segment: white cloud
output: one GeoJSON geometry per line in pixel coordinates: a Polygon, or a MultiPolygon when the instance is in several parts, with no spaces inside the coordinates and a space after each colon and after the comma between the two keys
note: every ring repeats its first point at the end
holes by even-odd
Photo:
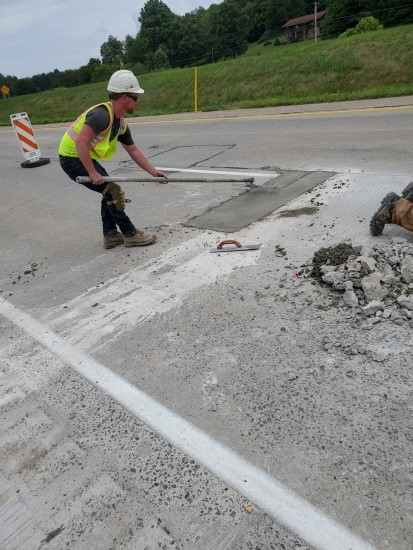
{"type": "MultiPolygon", "coordinates": [[[[135,36],[139,29],[138,17],[146,1],[126,0],[72,0],[68,1],[56,0],[0,0],[1,15],[0,20],[0,73],[4,75],[13,75],[19,78],[28,77],[45,72],[77,68],[88,63],[91,57],[100,57],[100,46],[112,35],[123,41],[127,34],[135,36]]],[[[213,3],[221,3],[208,0],[163,0],[175,14],[183,15],[201,6],[206,8],[213,3]]]]}
{"type": "Polygon", "coordinates": [[[17,4],[16,2],[3,6],[2,7],[0,22],[0,34],[2,39],[9,36],[14,36],[19,33],[24,36],[23,30],[30,34],[33,28],[40,22],[49,20],[53,21],[58,16],[60,11],[64,8],[64,4],[60,3],[56,3],[52,0],[45,0],[41,5],[35,0],[25,0],[17,4]]]}

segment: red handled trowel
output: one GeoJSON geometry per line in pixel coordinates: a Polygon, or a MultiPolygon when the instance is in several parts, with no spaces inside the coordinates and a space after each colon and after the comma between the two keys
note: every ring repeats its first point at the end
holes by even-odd
{"type": "Polygon", "coordinates": [[[256,250],[260,248],[261,244],[246,245],[242,245],[238,241],[229,239],[228,240],[224,240],[219,243],[216,248],[210,249],[210,252],[217,253],[226,252],[243,251],[252,250],[256,250]]]}

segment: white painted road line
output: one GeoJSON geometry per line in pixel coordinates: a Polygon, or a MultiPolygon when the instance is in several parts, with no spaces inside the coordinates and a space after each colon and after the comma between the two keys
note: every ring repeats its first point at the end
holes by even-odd
{"type": "Polygon", "coordinates": [[[199,429],[165,407],[106,367],[73,346],[45,326],[0,297],[0,314],[21,329],[106,394],[110,396],[135,416],[161,435],[174,446],[198,462],[251,501],[264,510],[275,519],[317,549],[324,550],[373,550],[372,546],[268,475],[199,429]]]}

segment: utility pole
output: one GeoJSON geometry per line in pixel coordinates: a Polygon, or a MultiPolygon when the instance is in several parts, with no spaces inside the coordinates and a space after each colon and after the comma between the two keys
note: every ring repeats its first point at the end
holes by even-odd
{"type": "Polygon", "coordinates": [[[317,1],[315,1],[314,6],[314,11],[315,15],[314,22],[314,30],[315,44],[317,41],[317,1]]]}

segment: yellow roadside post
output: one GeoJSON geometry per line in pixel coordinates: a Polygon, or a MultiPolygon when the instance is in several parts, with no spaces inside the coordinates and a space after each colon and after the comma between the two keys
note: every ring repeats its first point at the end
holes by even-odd
{"type": "Polygon", "coordinates": [[[194,112],[197,112],[198,108],[198,68],[196,65],[194,68],[194,112]]]}

